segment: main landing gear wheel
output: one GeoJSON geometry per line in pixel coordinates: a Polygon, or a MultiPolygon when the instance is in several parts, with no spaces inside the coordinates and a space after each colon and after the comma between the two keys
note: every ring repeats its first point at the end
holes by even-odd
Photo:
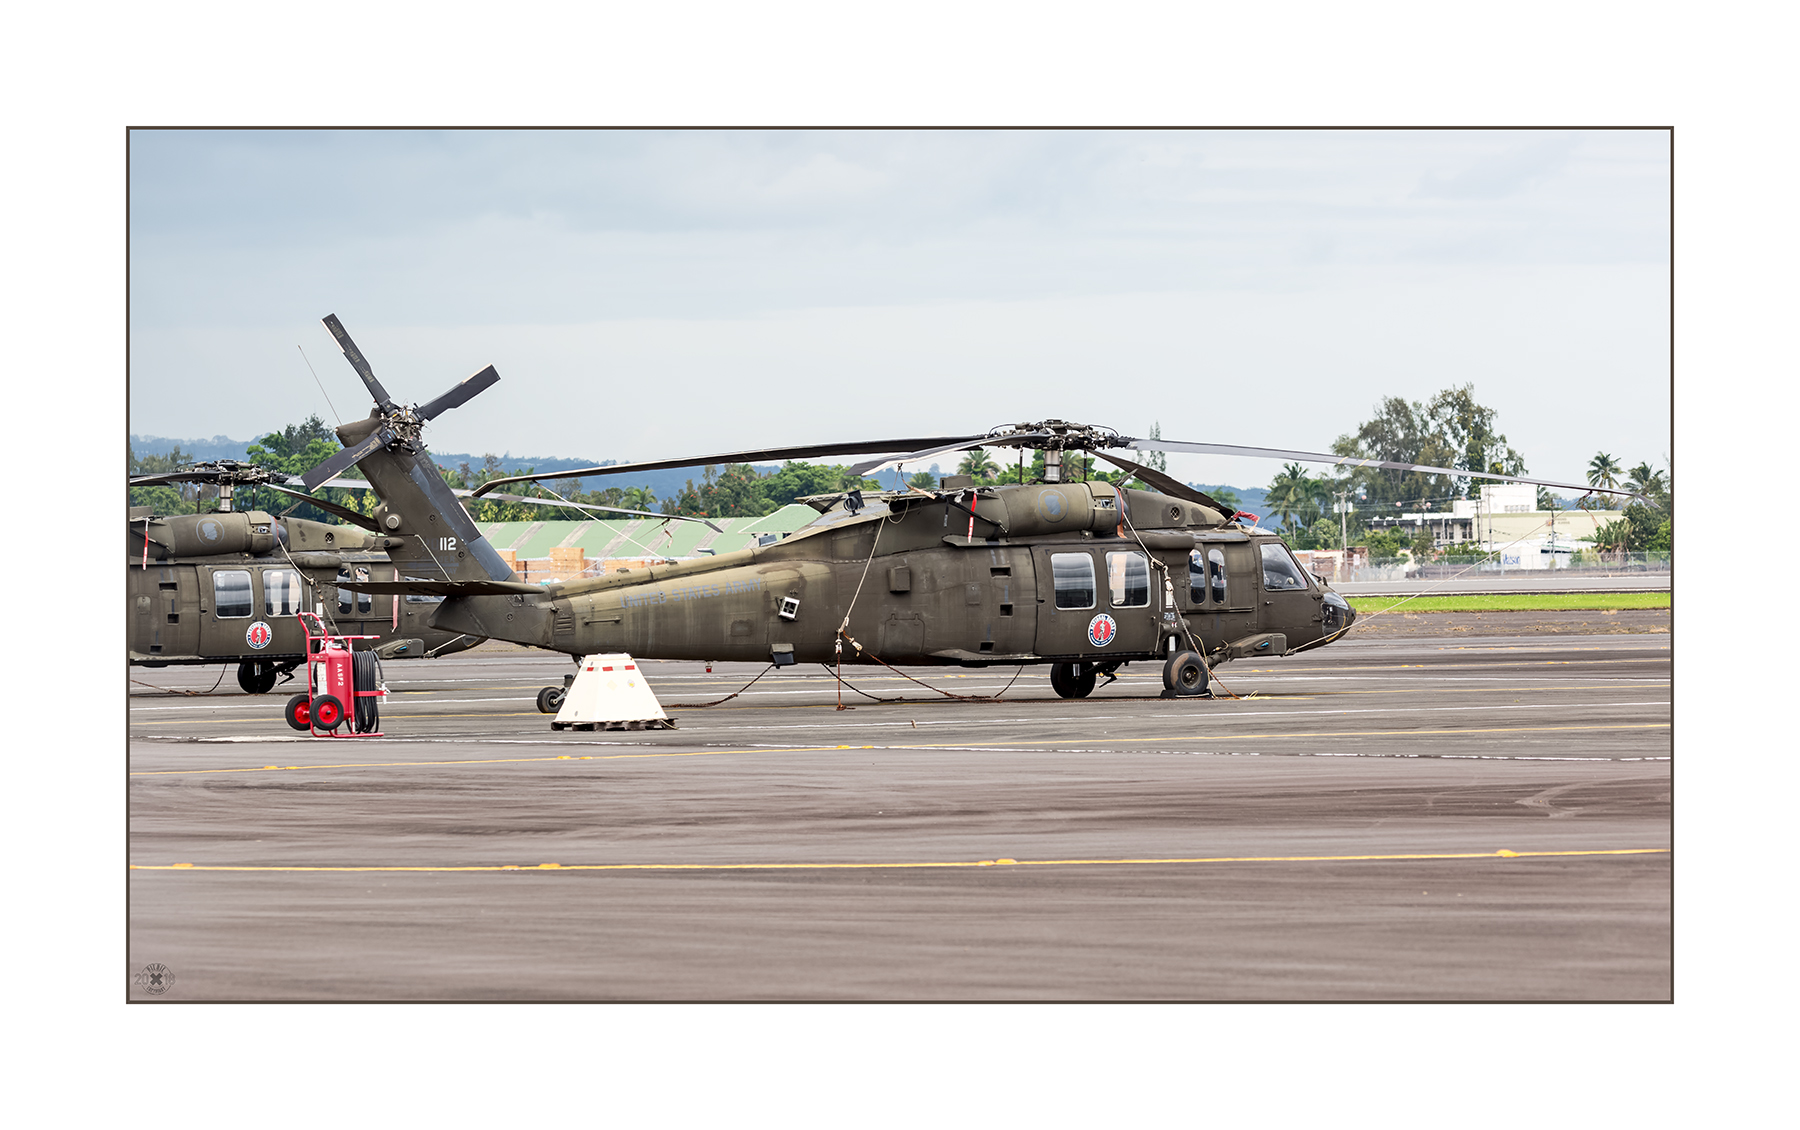
{"type": "Polygon", "coordinates": [[[561,687],[544,687],[538,693],[536,703],[540,712],[548,714],[555,714],[560,711],[566,695],[565,689],[561,687]]]}
{"type": "Polygon", "coordinates": [[[1187,697],[1206,695],[1209,687],[1209,673],[1202,657],[1194,651],[1182,651],[1171,655],[1165,664],[1163,675],[1165,687],[1164,697],[1187,697]]]}
{"type": "Polygon", "coordinates": [[[1061,698],[1085,698],[1094,690],[1097,680],[1095,667],[1085,663],[1059,662],[1052,665],[1050,679],[1053,688],[1061,698]]]}
{"type": "Polygon", "coordinates": [[[248,693],[261,695],[269,692],[275,685],[278,675],[275,664],[262,661],[245,661],[240,664],[237,676],[241,688],[248,693]]]}
{"type": "Polygon", "coordinates": [[[311,709],[313,726],[326,731],[333,731],[344,721],[345,713],[344,707],[337,697],[328,694],[314,698],[311,709]]]}
{"type": "Polygon", "coordinates": [[[294,695],[288,702],[285,709],[285,716],[288,724],[295,730],[306,731],[310,730],[310,702],[309,695],[303,693],[294,695]]]}

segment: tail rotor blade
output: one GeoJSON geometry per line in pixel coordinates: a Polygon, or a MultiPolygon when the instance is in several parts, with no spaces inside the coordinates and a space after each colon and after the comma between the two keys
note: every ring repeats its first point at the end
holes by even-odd
{"type": "Polygon", "coordinates": [[[492,365],[465,379],[435,399],[417,409],[416,414],[420,420],[430,420],[443,412],[459,406],[493,385],[501,378],[492,365]]]}
{"type": "Polygon", "coordinates": [[[322,321],[339,345],[347,359],[364,382],[382,412],[392,411],[395,405],[390,396],[374,375],[367,361],[334,314],[328,314],[322,321]]]}
{"type": "Polygon", "coordinates": [[[383,445],[385,438],[384,429],[377,429],[353,446],[342,450],[304,474],[301,479],[308,491],[314,490],[321,484],[357,462],[383,445]]]}

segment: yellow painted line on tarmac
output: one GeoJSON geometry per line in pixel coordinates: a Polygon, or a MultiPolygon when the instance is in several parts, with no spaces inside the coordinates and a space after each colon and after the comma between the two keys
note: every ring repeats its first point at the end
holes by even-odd
{"type": "Polygon", "coordinates": [[[1634,848],[1551,851],[1514,851],[1503,849],[1485,852],[1273,856],[1187,857],[1027,860],[1004,858],[973,860],[881,862],[689,863],[565,864],[558,863],[483,865],[213,865],[182,863],[160,865],[130,864],[129,870],[156,871],[365,873],[370,872],[465,872],[560,871],[720,871],[916,869],[1010,866],[1120,866],[1255,863],[1384,862],[1671,854],[1670,848],[1634,848]]]}

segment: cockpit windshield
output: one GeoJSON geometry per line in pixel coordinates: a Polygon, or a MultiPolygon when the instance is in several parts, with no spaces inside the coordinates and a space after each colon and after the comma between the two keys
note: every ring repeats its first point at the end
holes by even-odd
{"type": "Polygon", "coordinates": [[[1260,547],[1263,569],[1265,590],[1307,589],[1308,585],[1303,572],[1281,542],[1264,542],[1260,547]]]}

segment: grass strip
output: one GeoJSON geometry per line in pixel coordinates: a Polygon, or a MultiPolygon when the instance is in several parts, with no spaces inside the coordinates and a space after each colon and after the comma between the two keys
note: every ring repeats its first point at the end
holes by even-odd
{"type": "Polygon", "coordinates": [[[1359,613],[1378,613],[1396,607],[1405,612],[1452,612],[1671,609],[1672,593],[1662,592],[1624,593],[1502,593],[1416,597],[1411,599],[1399,597],[1352,597],[1347,600],[1359,613]]]}

